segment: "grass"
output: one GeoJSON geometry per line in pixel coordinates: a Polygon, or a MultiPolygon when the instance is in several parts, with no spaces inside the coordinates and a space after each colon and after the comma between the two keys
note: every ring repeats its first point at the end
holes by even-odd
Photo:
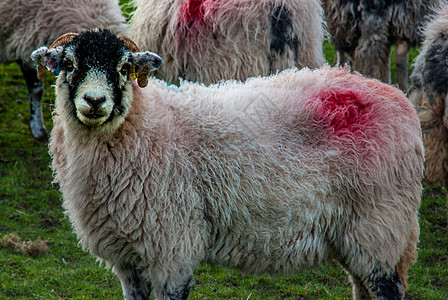
{"type": "MultiPolygon", "coordinates": [[[[0,299],[122,299],[120,282],[111,272],[98,264],[93,257],[80,248],[61,207],[62,200],[57,186],[51,185],[52,175],[49,167],[50,159],[46,145],[32,139],[28,131],[29,111],[28,93],[19,69],[16,64],[0,65],[0,239],[15,233],[24,241],[32,242],[41,239],[45,240],[49,248],[48,252],[36,257],[16,251],[9,247],[0,246],[0,299]]],[[[202,264],[196,271],[195,276],[197,281],[192,290],[191,299],[347,299],[351,297],[351,289],[347,277],[340,268],[330,265],[312,269],[306,269],[295,275],[272,277],[268,275],[254,276],[246,275],[234,270],[202,264]]],[[[448,234],[446,228],[446,201],[443,189],[436,185],[425,185],[420,212],[421,231],[418,262],[410,268],[407,299],[446,299],[448,294],[448,234]]],[[[51,75],[45,79],[44,108],[46,127],[52,129],[51,112],[53,108],[54,92],[52,86],[54,80],[51,75]]],[[[328,58],[331,62],[335,51],[327,42],[324,47],[328,58]]],[[[417,52],[412,52],[411,58],[415,56],[417,52]]]]}

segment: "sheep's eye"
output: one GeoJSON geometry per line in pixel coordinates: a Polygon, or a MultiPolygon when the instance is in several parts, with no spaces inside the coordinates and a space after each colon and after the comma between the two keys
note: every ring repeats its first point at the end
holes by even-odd
{"type": "Polygon", "coordinates": [[[126,76],[128,71],[128,68],[125,66],[123,66],[120,70],[119,72],[124,76],[126,76]]]}
{"type": "Polygon", "coordinates": [[[74,69],[73,64],[69,63],[71,64],[67,64],[66,68],[67,72],[72,72],[74,69]]]}

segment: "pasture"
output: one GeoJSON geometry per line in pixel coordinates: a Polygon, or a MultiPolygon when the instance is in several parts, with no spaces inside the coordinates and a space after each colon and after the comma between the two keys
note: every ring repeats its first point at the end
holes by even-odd
{"type": "MultiPolygon", "coordinates": [[[[29,103],[26,85],[17,64],[0,65],[0,299],[122,299],[121,285],[114,274],[97,263],[93,257],[81,249],[61,206],[62,200],[57,186],[53,185],[47,146],[32,139],[28,129],[29,115],[29,103]]],[[[351,299],[351,287],[347,276],[338,266],[328,265],[313,269],[306,269],[295,275],[273,276],[266,275],[254,276],[247,275],[234,270],[202,264],[195,272],[196,283],[192,289],[190,299],[351,299]]],[[[448,247],[447,214],[445,192],[440,186],[424,184],[420,221],[421,230],[418,261],[411,267],[409,274],[409,287],[405,299],[448,299],[448,247]]],[[[47,130],[52,128],[51,114],[53,108],[54,90],[51,86],[54,82],[54,77],[48,73],[45,82],[43,105],[47,130]]],[[[333,62],[334,48],[327,42],[324,46],[328,61],[333,62]]],[[[128,14],[133,8],[127,5],[123,8],[128,14]]],[[[410,56],[410,64],[417,53],[416,49],[410,56]]]]}

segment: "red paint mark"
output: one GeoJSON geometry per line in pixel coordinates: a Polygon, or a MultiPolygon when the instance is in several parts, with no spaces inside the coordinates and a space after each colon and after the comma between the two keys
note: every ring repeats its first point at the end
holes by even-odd
{"type": "Polygon", "coordinates": [[[348,131],[353,132],[364,127],[369,120],[366,117],[367,110],[366,105],[362,103],[358,95],[352,91],[327,91],[317,96],[320,103],[315,120],[321,122],[329,122],[329,127],[333,128],[335,133],[348,131]]]}
{"type": "Polygon", "coordinates": [[[204,17],[205,11],[203,3],[204,5],[204,0],[186,0],[181,8],[181,13],[183,16],[183,22],[184,20],[186,26],[191,27],[191,25],[195,22],[203,23],[204,21],[204,17]]]}

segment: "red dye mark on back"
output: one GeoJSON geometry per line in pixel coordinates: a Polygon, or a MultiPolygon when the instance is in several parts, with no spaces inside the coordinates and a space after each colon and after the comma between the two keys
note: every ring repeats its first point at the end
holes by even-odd
{"type": "Polygon", "coordinates": [[[181,13],[184,17],[185,26],[186,25],[190,27],[194,22],[201,22],[201,24],[204,20],[204,8],[203,4],[204,0],[186,0],[181,8],[181,13]]]}
{"type": "Polygon", "coordinates": [[[334,132],[347,131],[347,130],[353,132],[364,127],[365,123],[369,121],[366,117],[366,105],[361,102],[358,95],[352,91],[344,91],[340,92],[332,91],[327,91],[317,96],[321,103],[322,104],[318,106],[320,111],[317,111],[316,120],[319,121],[329,122],[329,126],[333,128],[334,132]]]}

